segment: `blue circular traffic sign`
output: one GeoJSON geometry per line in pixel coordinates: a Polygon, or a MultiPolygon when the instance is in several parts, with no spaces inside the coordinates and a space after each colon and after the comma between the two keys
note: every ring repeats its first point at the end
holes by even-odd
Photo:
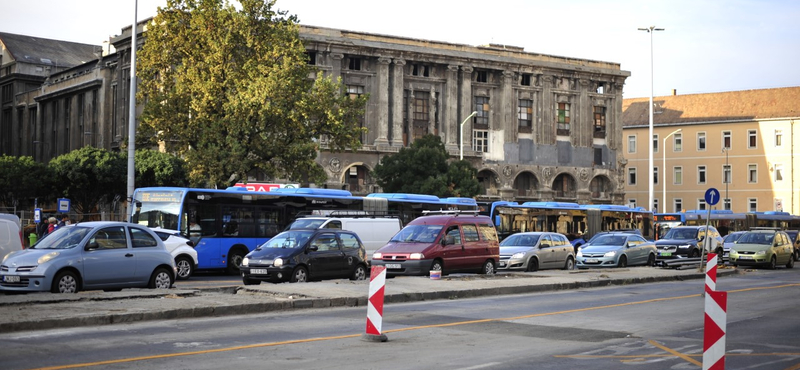
{"type": "Polygon", "coordinates": [[[704,198],[706,203],[710,205],[715,205],[719,202],[720,198],[720,194],[718,190],[715,188],[709,188],[705,193],[705,194],[704,198]]]}

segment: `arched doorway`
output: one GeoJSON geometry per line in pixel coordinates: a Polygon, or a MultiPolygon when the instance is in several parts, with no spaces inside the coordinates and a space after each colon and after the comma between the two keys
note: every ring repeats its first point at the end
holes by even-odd
{"type": "Polygon", "coordinates": [[[481,187],[484,195],[491,196],[499,196],[499,192],[498,188],[499,182],[499,178],[493,171],[485,169],[478,172],[477,177],[481,187]]]}
{"type": "Polygon", "coordinates": [[[345,185],[345,190],[349,190],[353,195],[365,195],[371,192],[371,185],[373,185],[370,175],[370,171],[365,165],[353,165],[345,170],[343,176],[343,182],[345,185]]]}
{"type": "Polygon", "coordinates": [[[606,176],[597,176],[592,179],[589,186],[589,189],[591,193],[591,198],[606,201],[610,200],[610,193],[613,188],[611,181],[606,176]]]}
{"type": "Polygon", "coordinates": [[[528,172],[522,172],[515,178],[513,186],[515,193],[518,197],[529,198],[537,198],[538,196],[539,183],[536,177],[532,173],[528,172]]]}
{"type": "Polygon", "coordinates": [[[554,192],[554,196],[557,198],[576,199],[576,190],[577,188],[575,179],[570,175],[566,173],[562,173],[555,177],[552,188],[554,192]]]}

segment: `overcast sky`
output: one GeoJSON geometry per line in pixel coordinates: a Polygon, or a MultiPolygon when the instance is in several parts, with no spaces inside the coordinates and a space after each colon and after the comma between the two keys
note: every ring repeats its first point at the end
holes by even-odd
{"type": "MultiPolygon", "coordinates": [[[[654,26],[666,29],[653,34],[654,77],[653,88],[654,96],[669,95],[674,88],[680,94],[703,93],[794,86],[800,86],[800,1],[792,0],[607,0],[495,0],[489,1],[413,0],[395,1],[355,0],[277,0],[277,8],[297,15],[302,24],[471,45],[492,43],[519,46],[530,52],[619,63],[622,69],[631,72],[624,88],[624,98],[646,97],[650,95],[650,34],[636,29],[654,26]]],[[[100,45],[133,21],[134,0],[0,0],[0,31],[100,45]]],[[[138,0],[138,20],[154,16],[158,6],[166,6],[166,0],[138,0]]]]}

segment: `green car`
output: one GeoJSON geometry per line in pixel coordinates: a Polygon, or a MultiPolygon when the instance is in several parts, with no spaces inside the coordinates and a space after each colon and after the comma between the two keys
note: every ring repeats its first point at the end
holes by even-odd
{"type": "Polygon", "coordinates": [[[729,259],[734,266],[764,266],[774,269],[779,265],[784,265],[788,268],[793,268],[794,262],[793,243],[789,237],[785,232],[773,229],[754,229],[743,234],[733,245],[730,250],[729,259]]]}

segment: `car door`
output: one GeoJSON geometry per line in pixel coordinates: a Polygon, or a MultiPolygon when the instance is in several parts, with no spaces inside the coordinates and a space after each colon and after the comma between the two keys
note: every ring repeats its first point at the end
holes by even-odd
{"type": "Polygon", "coordinates": [[[316,235],[309,245],[311,247],[316,247],[316,250],[308,250],[308,262],[310,273],[314,278],[325,278],[338,275],[345,269],[346,263],[346,259],[340,247],[335,233],[329,232],[325,232],[316,235]]]}
{"type": "Polygon", "coordinates": [[[554,253],[555,257],[554,262],[554,268],[563,268],[570,253],[574,250],[571,244],[568,239],[564,236],[560,234],[553,234],[552,236],[554,253]]]}
{"type": "Polygon", "coordinates": [[[134,255],[136,265],[134,274],[131,280],[132,284],[139,286],[148,284],[150,279],[157,266],[164,262],[163,256],[166,249],[160,247],[156,239],[147,231],[137,227],[129,227],[129,235],[131,242],[131,249],[134,255]]]}
{"type": "Polygon", "coordinates": [[[83,250],[83,274],[84,286],[88,288],[99,285],[110,286],[123,285],[135,275],[136,262],[128,241],[124,226],[112,226],[99,229],[89,239],[83,250]]]}
{"type": "Polygon", "coordinates": [[[643,246],[646,240],[641,237],[634,235],[628,237],[626,249],[629,260],[630,265],[638,264],[642,264],[646,263],[648,256],[646,249],[643,246]]]}
{"type": "Polygon", "coordinates": [[[486,260],[487,250],[485,243],[480,240],[477,228],[475,224],[462,224],[461,226],[464,239],[465,255],[463,268],[470,269],[476,269],[480,268],[485,260],[486,260]]]}
{"type": "Polygon", "coordinates": [[[466,251],[461,232],[461,228],[458,224],[448,225],[445,233],[446,237],[452,237],[453,244],[444,245],[442,248],[442,254],[444,265],[446,270],[451,271],[463,269],[465,265],[464,263],[466,251]]]}
{"type": "Polygon", "coordinates": [[[553,246],[553,242],[551,234],[543,234],[540,239],[539,244],[539,250],[538,252],[540,268],[543,269],[553,268],[554,262],[556,257],[555,254],[555,249],[553,246]]]}

